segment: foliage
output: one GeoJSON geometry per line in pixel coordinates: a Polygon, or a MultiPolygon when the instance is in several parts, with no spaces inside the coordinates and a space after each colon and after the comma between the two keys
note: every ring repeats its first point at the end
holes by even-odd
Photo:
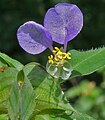
{"type": "Polygon", "coordinates": [[[92,120],[96,118],[99,120],[104,120],[105,118],[105,66],[105,47],[93,50],[89,50],[86,49],[97,48],[100,46],[105,45],[105,35],[103,34],[105,31],[105,26],[104,22],[105,16],[105,0],[94,0],[96,1],[88,0],[83,1],[79,0],[78,1],[70,0],[25,0],[21,1],[11,0],[0,0],[0,13],[1,17],[0,22],[0,52],[4,52],[0,54],[0,120],[17,119],[20,117],[20,119],[25,120],[31,119],[32,120],[43,120],[47,119],[54,120],[92,120]],[[64,2],[73,3],[80,7],[84,14],[84,26],[83,30],[79,36],[76,41],[74,39],[68,46],[68,50],[72,53],[72,57],[71,61],[69,61],[72,65],[74,70],[71,76],[67,81],[59,80],[55,79],[46,72],[44,67],[39,64],[45,65],[49,51],[46,51],[42,54],[35,56],[27,54],[21,50],[17,42],[16,38],[16,34],[17,28],[23,23],[32,20],[42,23],[44,15],[47,9],[60,2],[64,2]],[[33,61],[40,62],[38,63],[31,63],[24,66],[19,62],[17,60],[25,64],[28,62],[33,61]],[[64,89],[68,89],[64,95],[60,86],[66,84],[66,87],[61,87],[64,89]],[[87,50],[88,51],[84,51],[70,50],[71,48],[87,50]],[[13,59],[9,57],[9,56],[13,57],[18,60],[13,59]],[[94,117],[92,118],[85,114],[87,114],[94,117]],[[69,104],[69,100],[70,102],[72,105],[69,104]],[[10,56],[5,55],[7,54],[10,56]],[[72,87],[71,82],[73,85],[72,87]],[[102,70],[99,69],[102,68],[102,70]]]}
{"type": "Polygon", "coordinates": [[[93,50],[78,52],[80,51],[73,50],[71,51],[72,55],[72,57],[71,61],[70,61],[73,67],[73,71],[74,69],[72,76],[70,77],[73,77],[85,75],[91,74],[91,73],[96,71],[102,67],[104,67],[105,65],[105,59],[104,61],[105,57],[104,59],[105,53],[105,48],[103,48],[105,47],[93,50]],[[99,61],[101,62],[98,62],[99,61]]]}
{"type": "MultiPolygon", "coordinates": [[[[92,120],[94,119],[90,117],[75,110],[70,104],[65,97],[64,94],[61,89],[59,81],[48,74],[45,70],[40,64],[36,63],[30,63],[24,66],[17,61],[12,59],[6,55],[2,62],[2,56],[5,54],[0,53],[1,54],[0,59],[1,57],[1,65],[6,65],[4,70],[0,72],[0,82],[3,84],[0,84],[0,91],[2,96],[0,98],[0,109],[1,117],[3,117],[3,114],[8,114],[9,112],[9,116],[12,120],[20,118],[22,120],[26,120],[33,119],[31,120],[37,119],[35,120],[44,119],[60,119],[64,120],[69,119],[77,119],[75,120],[83,119],[88,120],[92,120]],[[16,64],[22,65],[21,70],[18,69],[18,65],[16,64]],[[10,64],[15,64],[17,65],[12,65],[10,64]],[[7,61],[9,61],[9,65],[7,61]]],[[[73,88],[71,90],[66,93],[67,98],[78,96],[82,94],[83,95],[91,95],[92,93],[92,99],[98,96],[102,91],[98,88],[93,91],[93,93],[91,92],[95,86],[95,84],[88,84],[88,82],[83,82],[80,87],[75,88],[77,89],[73,88]],[[85,89],[86,87],[88,90],[87,92],[85,89]]],[[[99,60],[95,63],[99,65],[100,66],[96,68],[93,63],[92,65],[91,63],[92,70],[88,68],[87,64],[91,64],[90,63],[89,59],[94,62],[98,57],[98,53],[102,54],[101,53],[100,51],[104,52],[104,48],[98,48],[100,49],[88,51],[78,54],[78,60],[77,58],[78,64],[81,58],[81,57],[85,59],[85,57],[88,57],[87,52],[90,56],[86,63],[87,63],[80,69],[85,68],[89,70],[84,73],[89,74],[101,68],[105,63],[101,62],[101,60],[99,60]],[[96,50],[97,51],[97,58],[95,55],[96,50]],[[95,57],[95,59],[92,58],[95,57]],[[94,52],[94,57],[93,55],[94,52]]],[[[77,64],[74,60],[74,63],[72,62],[73,67],[77,64]]],[[[103,59],[103,56],[100,55],[100,59],[103,59]]],[[[76,68],[77,72],[81,70],[76,68]]],[[[84,74],[80,74],[78,75],[83,76],[84,74]]],[[[76,51],[74,51],[78,53],[80,52],[76,51]]],[[[80,99],[85,99],[81,97],[80,99]]],[[[89,106],[88,104],[88,108],[89,110],[89,106]]],[[[72,76],[75,77],[75,76],[76,75],[72,76]]],[[[89,99],[91,98],[90,96],[89,99]]],[[[75,104],[78,105],[80,104],[75,104]]]]}
{"type": "Polygon", "coordinates": [[[90,82],[86,80],[83,81],[78,85],[69,89],[65,94],[66,94],[67,98],[72,99],[78,97],[77,101],[75,103],[74,107],[80,111],[83,112],[89,113],[89,114],[94,116],[96,118],[100,120],[103,120],[105,117],[105,113],[104,115],[105,109],[104,110],[105,104],[104,105],[105,100],[105,97],[104,92],[103,92],[105,88],[102,87],[102,85],[99,87],[97,87],[95,82],[93,81],[90,82]]]}

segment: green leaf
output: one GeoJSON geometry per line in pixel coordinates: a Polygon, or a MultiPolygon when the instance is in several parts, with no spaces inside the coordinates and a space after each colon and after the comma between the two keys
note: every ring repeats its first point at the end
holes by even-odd
{"type": "Polygon", "coordinates": [[[6,114],[1,114],[0,116],[0,120],[9,120],[8,115],[6,114]]]}
{"type": "Polygon", "coordinates": [[[51,114],[37,115],[35,120],[97,120],[85,114],[77,112],[73,112],[72,114],[67,115],[66,113],[57,115],[51,114]]]}
{"type": "Polygon", "coordinates": [[[78,52],[80,51],[72,50],[70,51],[72,55],[72,59],[70,60],[72,67],[73,65],[73,69],[74,71],[72,73],[71,78],[78,76],[81,76],[90,74],[98,70],[104,66],[105,66],[105,48],[103,48],[105,47],[93,50],[78,52]]]}
{"type": "Polygon", "coordinates": [[[15,67],[19,72],[23,67],[23,65],[19,62],[18,61],[11,58],[5,54],[0,52],[0,66],[4,64],[7,64],[11,67],[15,67]]]}
{"type": "Polygon", "coordinates": [[[27,78],[25,78],[24,77],[24,73],[22,77],[22,75],[23,71],[21,71],[17,76],[17,78],[22,78],[22,79],[24,78],[24,81],[20,79],[20,82],[19,79],[15,81],[14,85],[11,91],[10,98],[9,96],[8,108],[8,112],[11,119],[12,120],[18,120],[19,117],[22,120],[29,120],[29,119],[32,115],[35,109],[36,104],[35,99],[36,99],[34,90],[33,89],[31,85],[31,84],[27,78]]]}
{"type": "Polygon", "coordinates": [[[16,80],[13,86],[9,97],[8,106],[8,112],[9,116],[11,119],[12,120],[18,120],[19,112],[19,97],[18,93],[19,95],[19,90],[17,84],[16,80]]]}
{"type": "Polygon", "coordinates": [[[7,102],[9,97],[10,91],[14,82],[14,81],[16,78],[17,70],[15,68],[9,67],[5,69],[4,72],[0,72],[0,113],[7,113],[7,102]]]}
{"type": "Polygon", "coordinates": [[[74,112],[71,116],[72,119],[75,120],[97,120],[95,118],[91,117],[86,114],[81,113],[77,112],[74,112]]]}
{"type": "Polygon", "coordinates": [[[27,64],[24,68],[25,77],[26,75],[31,82],[37,97],[36,102],[36,114],[38,114],[42,112],[43,113],[45,111],[53,109],[57,109],[65,111],[69,111],[71,114],[71,111],[75,111],[74,110],[64,96],[64,93],[63,93],[59,84],[57,81],[57,79],[55,79],[48,74],[45,70],[44,68],[43,68],[39,65],[35,63],[29,63],[31,64],[27,64]]]}
{"type": "Polygon", "coordinates": [[[36,95],[34,94],[36,94],[33,89],[33,87],[32,87],[30,82],[29,82],[27,78],[24,82],[24,84],[22,90],[20,92],[20,103],[19,101],[20,105],[20,118],[23,120],[30,120],[29,117],[30,119],[33,114],[35,110],[36,104],[36,95]]]}
{"type": "Polygon", "coordinates": [[[1,59],[0,62],[0,67],[5,66],[7,66],[6,63],[1,62],[1,59]]]}
{"type": "Polygon", "coordinates": [[[18,72],[17,79],[18,83],[19,81],[24,82],[24,74],[23,70],[21,70],[18,72]]]}

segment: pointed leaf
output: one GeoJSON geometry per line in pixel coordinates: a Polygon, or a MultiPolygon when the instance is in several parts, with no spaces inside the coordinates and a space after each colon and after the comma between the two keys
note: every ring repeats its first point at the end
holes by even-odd
{"type": "Polygon", "coordinates": [[[19,94],[18,96],[19,93],[18,88],[16,80],[13,86],[9,97],[8,106],[8,113],[11,120],[18,120],[19,112],[19,94]]]}
{"type": "Polygon", "coordinates": [[[74,111],[74,110],[65,98],[63,93],[58,82],[57,81],[57,80],[50,76],[49,75],[45,70],[38,65],[34,63],[32,63],[27,65],[26,65],[24,69],[24,72],[25,74],[31,82],[37,97],[36,107],[37,113],[42,113],[40,112],[48,109],[50,110],[51,109],[57,109],[65,111],[74,111]]]}
{"type": "Polygon", "coordinates": [[[97,49],[93,50],[85,51],[79,52],[81,51],[72,50],[70,51],[72,55],[72,60],[71,58],[70,62],[73,67],[73,70],[71,78],[78,76],[81,76],[90,74],[98,70],[102,67],[105,66],[105,47],[97,49]]]}
{"type": "Polygon", "coordinates": [[[82,113],[74,112],[74,113],[67,115],[66,113],[57,115],[51,114],[37,115],[35,120],[97,120],[87,115],[82,113]]]}
{"type": "Polygon", "coordinates": [[[9,97],[10,91],[14,82],[14,81],[16,78],[17,70],[16,69],[11,67],[7,67],[3,72],[0,72],[0,112],[6,112],[7,114],[7,102],[9,97]]]}
{"type": "Polygon", "coordinates": [[[20,75],[20,71],[17,77],[18,78],[24,78],[24,81],[20,79],[20,81],[19,80],[19,79],[16,81],[15,82],[11,92],[8,104],[8,112],[11,119],[12,120],[18,120],[18,118],[22,119],[23,120],[29,120],[29,119],[32,115],[34,111],[36,105],[35,100],[36,99],[34,91],[31,85],[31,84],[27,78],[22,77],[22,73],[23,73],[22,71],[20,75]],[[21,84],[18,83],[20,82],[21,80],[21,84]]]}
{"type": "Polygon", "coordinates": [[[18,70],[21,70],[23,67],[23,65],[19,62],[18,61],[11,58],[5,54],[0,52],[0,66],[4,63],[12,67],[14,67],[18,70]],[[1,63],[2,63],[2,64],[1,65],[1,63]]]}

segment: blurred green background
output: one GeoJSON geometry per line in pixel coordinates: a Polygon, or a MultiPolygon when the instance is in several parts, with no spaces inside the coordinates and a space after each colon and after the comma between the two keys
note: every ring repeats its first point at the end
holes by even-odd
{"type": "MultiPolygon", "coordinates": [[[[48,9],[58,3],[63,2],[73,3],[79,6],[82,11],[84,15],[84,26],[80,34],[73,40],[68,44],[68,50],[72,49],[81,50],[88,50],[93,48],[103,47],[105,44],[105,0],[0,0],[0,51],[4,53],[5,53],[13,58],[18,60],[24,64],[34,61],[38,62],[44,65],[46,65],[47,57],[50,53],[49,49],[38,55],[31,55],[22,50],[19,45],[16,37],[16,33],[19,26],[25,22],[28,21],[32,20],[37,22],[41,24],[43,24],[44,15],[48,9]]],[[[62,87],[66,93],[67,96],[70,100],[71,104],[81,111],[89,114],[95,117],[99,120],[104,120],[105,118],[105,70],[103,69],[91,75],[65,82],[66,83],[62,85],[62,87]],[[91,81],[94,81],[93,84],[91,85],[91,81]],[[89,84],[90,86],[92,87],[88,88],[89,84]]]]}

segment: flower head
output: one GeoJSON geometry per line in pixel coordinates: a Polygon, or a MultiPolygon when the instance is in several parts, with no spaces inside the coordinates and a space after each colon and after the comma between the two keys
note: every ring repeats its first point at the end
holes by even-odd
{"type": "Polygon", "coordinates": [[[79,8],[75,5],[73,4],[62,3],[55,5],[55,7],[54,8],[50,8],[47,12],[44,19],[44,25],[50,33],[52,37],[52,40],[60,44],[64,44],[65,49],[66,51],[67,43],[67,42],[71,40],[75,37],[76,37],[79,32],[81,31],[83,24],[83,15],[79,8]]]}
{"type": "Polygon", "coordinates": [[[63,64],[64,59],[68,58],[66,59],[71,59],[71,53],[66,53],[62,51],[57,47],[55,47],[54,51],[53,49],[54,57],[53,56],[53,55],[48,56],[49,62],[49,63],[54,64],[55,63],[56,65],[60,65],[58,64],[63,65],[63,64]]]}
{"type": "Polygon", "coordinates": [[[31,21],[27,22],[20,26],[17,32],[17,36],[20,46],[27,52],[31,54],[38,54],[42,52],[46,49],[49,48],[53,53],[53,55],[48,56],[49,61],[48,59],[49,64],[52,64],[56,66],[62,66],[65,64],[65,60],[67,59],[71,59],[71,55],[70,53],[66,53],[67,43],[75,37],[76,37],[79,32],[81,31],[83,24],[83,15],[81,11],[76,5],[72,4],[65,3],[62,3],[55,5],[55,7],[49,9],[46,14],[44,20],[44,27],[41,25],[35,22],[31,21]],[[65,48],[61,49],[57,48],[56,46],[54,50],[52,45],[53,41],[58,42],[56,43],[63,44],[65,48]]]}

